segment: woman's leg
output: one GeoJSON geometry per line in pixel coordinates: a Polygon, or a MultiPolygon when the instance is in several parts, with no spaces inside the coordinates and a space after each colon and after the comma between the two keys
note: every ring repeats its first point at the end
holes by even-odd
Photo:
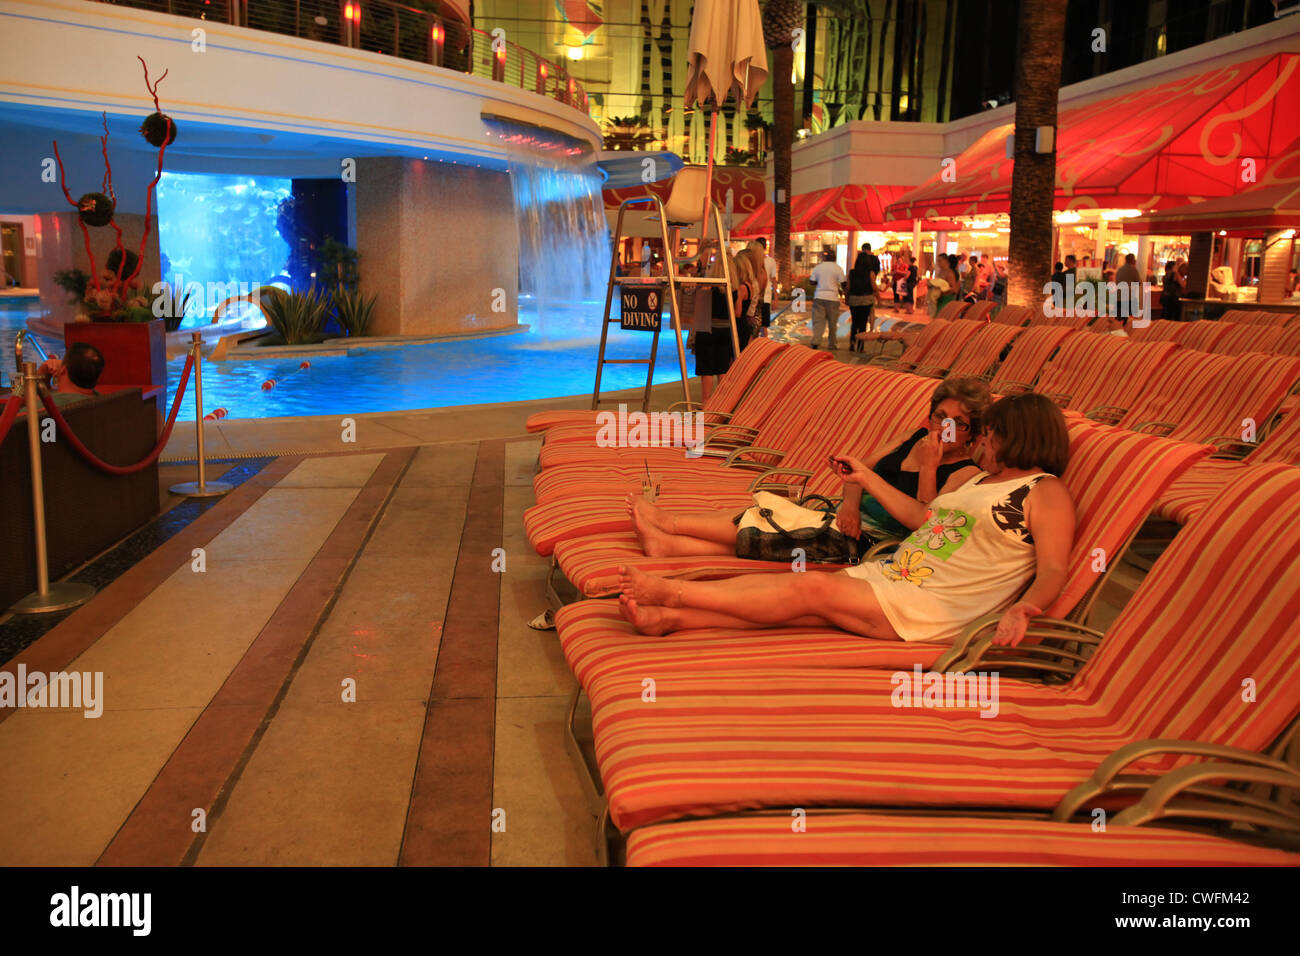
{"type": "Polygon", "coordinates": [[[735,555],[736,528],[732,520],[724,515],[676,515],[655,507],[643,498],[629,495],[627,500],[636,533],[646,555],[651,557],[735,555]]]}
{"type": "MultiPolygon", "coordinates": [[[[755,629],[765,626],[746,619],[714,612],[683,608],[670,608],[655,606],[642,606],[625,595],[620,595],[620,611],[623,617],[634,625],[640,633],[657,636],[676,631],[706,628],[718,628],[755,629]]],[[[810,616],[787,622],[790,626],[817,627],[823,628],[834,626],[822,617],[810,616]]]]}
{"type": "Polygon", "coordinates": [[[814,572],[746,575],[717,581],[671,581],[624,566],[620,571],[621,590],[640,607],[658,606],[714,612],[748,621],[759,627],[784,626],[810,618],[822,619],[845,630],[868,637],[897,639],[898,635],[886,617],[869,584],[843,573],[814,572]]]}

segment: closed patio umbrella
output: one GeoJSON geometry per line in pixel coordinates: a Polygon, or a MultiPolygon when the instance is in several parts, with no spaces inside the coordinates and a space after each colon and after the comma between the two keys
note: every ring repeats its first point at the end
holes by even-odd
{"type": "Polygon", "coordinates": [[[750,105],[768,76],[766,51],[757,0],[696,0],[688,48],[689,62],[685,90],[685,107],[711,106],[711,114],[702,231],[702,240],[707,234],[709,204],[719,108],[732,94],[739,104],[750,105]]]}

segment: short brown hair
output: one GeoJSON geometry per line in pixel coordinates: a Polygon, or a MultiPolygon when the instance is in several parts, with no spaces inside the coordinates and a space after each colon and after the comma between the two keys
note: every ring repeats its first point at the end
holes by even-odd
{"type": "Polygon", "coordinates": [[[1059,477],[1065,472],[1069,456],[1069,433],[1063,413],[1055,403],[1042,394],[1027,392],[1001,398],[987,408],[983,419],[985,430],[998,435],[1002,442],[999,458],[1003,467],[1019,469],[1039,469],[1059,477]]]}
{"type": "Polygon", "coordinates": [[[930,410],[932,414],[942,402],[950,398],[957,399],[968,411],[971,419],[969,435],[973,438],[981,432],[985,414],[991,400],[991,393],[987,383],[980,379],[972,377],[953,377],[945,378],[933,392],[930,401],[930,410]]]}

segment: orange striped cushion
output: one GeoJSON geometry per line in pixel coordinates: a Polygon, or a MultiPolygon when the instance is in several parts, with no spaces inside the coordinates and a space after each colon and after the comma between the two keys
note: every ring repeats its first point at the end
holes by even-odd
{"type": "Polygon", "coordinates": [[[1153,512],[1158,517],[1184,524],[1193,519],[1226,485],[1237,477],[1248,465],[1242,461],[1214,460],[1197,463],[1162,493],[1153,512]]]}
{"type": "Polygon", "coordinates": [[[1062,343],[1076,334],[1073,330],[1059,326],[1029,326],[1015,342],[1007,357],[999,367],[990,384],[992,391],[996,394],[1001,394],[1011,387],[1008,383],[1034,384],[1046,364],[1062,343]]]}
{"type": "Polygon", "coordinates": [[[746,815],[742,817],[684,821],[641,828],[627,836],[627,866],[1257,866],[1300,866],[1300,853],[1253,845],[1216,835],[1150,826],[1130,827],[1107,826],[1104,831],[1094,831],[1090,825],[1039,820],[845,813],[812,813],[800,820],[789,813],[746,815]]]}
{"type": "Polygon", "coordinates": [[[1171,422],[1179,426],[1166,437],[1190,441],[1202,441],[1212,437],[1240,434],[1247,419],[1252,420],[1258,430],[1266,425],[1284,398],[1300,378],[1300,358],[1252,353],[1239,356],[1223,356],[1185,350],[1173,358],[1149,384],[1143,396],[1121,421],[1122,426],[1132,428],[1145,421],[1171,422]]]}
{"type": "MultiPolygon", "coordinates": [[[[831,361],[831,353],[815,351],[801,346],[787,346],[775,354],[771,362],[763,365],[763,373],[733,412],[731,423],[757,429],[782,412],[782,401],[791,390],[799,387],[802,380],[812,369],[831,361]]],[[[593,427],[588,440],[544,445],[538,459],[544,469],[558,465],[584,463],[589,461],[616,462],[629,456],[635,449],[599,447],[595,444],[597,431],[593,427]]]]}
{"type": "Polygon", "coordinates": [[[1290,313],[1270,312],[1254,310],[1231,310],[1222,316],[1220,321],[1228,321],[1243,324],[1266,326],[1272,325],[1285,326],[1297,319],[1297,313],[1290,313]]]}
{"type": "MultiPolygon", "coordinates": [[[[621,495],[639,488],[647,462],[653,475],[665,483],[716,470],[721,459],[689,458],[683,448],[598,448],[594,444],[586,451],[607,453],[598,459],[582,456],[571,446],[558,449],[559,454],[578,459],[545,467],[534,479],[534,493],[539,503],[571,496],[603,492],[621,495]]],[[[829,359],[829,353],[791,347],[790,354],[811,356],[827,356],[825,360],[812,360],[790,376],[788,384],[767,402],[770,412],[757,424],[758,434],[752,445],[785,451],[806,431],[812,412],[843,386],[854,370],[829,359]],[[798,395],[797,402],[789,398],[798,395]]]]}
{"type": "Polygon", "coordinates": [[[1132,340],[1138,342],[1176,341],[1180,333],[1188,327],[1189,323],[1162,319],[1152,321],[1145,326],[1134,324],[1131,333],[1132,340]]]}
{"type": "Polygon", "coordinates": [[[993,322],[1000,324],[1006,324],[1023,327],[1034,313],[1033,309],[1023,306],[1005,306],[998,310],[993,318],[993,322]]]}
{"type": "Polygon", "coordinates": [[[965,346],[957,360],[950,367],[949,376],[982,376],[996,365],[1003,351],[1025,330],[1020,326],[997,324],[984,324],[965,346]]]}
{"type": "Polygon", "coordinates": [[[1293,321],[1284,328],[1283,333],[1276,341],[1273,351],[1281,355],[1300,356],[1300,321],[1293,321]]]}
{"type": "MultiPolygon", "coordinates": [[[[749,343],[703,408],[716,411],[732,411],[740,401],[748,387],[775,355],[785,347],[768,338],[755,338],[749,343]]],[[[536,413],[527,419],[526,427],[529,432],[545,431],[563,425],[579,425],[595,428],[596,410],[555,410],[536,413]]]]}
{"type": "Polygon", "coordinates": [[[1101,405],[1117,405],[1123,408],[1130,407],[1136,397],[1145,393],[1147,383],[1178,349],[1173,342],[1132,343],[1118,337],[1082,334],[1065,342],[1040,376],[1035,391],[1070,396],[1066,407],[1085,413],[1101,405]]]}
{"type": "Polygon", "coordinates": [[[989,314],[998,304],[990,300],[980,300],[970,305],[968,309],[961,313],[962,320],[978,321],[984,323],[991,321],[989,314]]]}
{"type": "MultiPolygon", "coordinates": [[[[963,319],[952,321],[940,335],[936,336],[931,346],[916,363],[918,367],[931,367],[943,370],[949,369],[955,362],[969,341],[986,323],[963,319]]],[[[900,361],[900,365],[906,361],[905,355],[900,361]]]]}
{"type": "Polygon", "coordinates": [[[1284,332],[1282,326],[1235,324],[1230,324],[1226,332],[1215,341],[1212,351],[1221,354],[1236,355],[1251,352],[1271,353],[1284,332]]]}
{"type": "MultiPolygon", "coordinates": [[[[1265,464],[1250,468],[1175,539],[1078,676],[1064,687],[1002,681],[997,720],[980,719],[977,710],[895,708],[895,683],[888,673],[863,670],[755,670],[673,673],[657,683],[654,701],[643,699],[645,674],[597,679],[590,685],[596,750],[612,819],[622,830],[675,817],[775,806],[952,806],[1050,809],[1104,757],[1126,743],[1153,737],[1198,740],[1262,752],[1300,712],[1300,699],[1291,691],[1300,676],[1300,591],[1276,586],[1300,572],[1300,537],[1277,534],[1300,516],[1300,469],[1265,464]],[[1247,679],[1254,699],[1242,692],[1247,679]]],[[[1181,759],[1161,756],[1134,766],[1134,773],[1164,772],[1181,759]]]]}
{"type": "Polygon", "coordinates": [[[1235,328],[1234,324],[1230,323],[1201,320],[1181,324],[1182,328],[1175,334],[1175,341],[1184,348],[1208,352],[1217,352],[1216,343],[1235,328]]]}

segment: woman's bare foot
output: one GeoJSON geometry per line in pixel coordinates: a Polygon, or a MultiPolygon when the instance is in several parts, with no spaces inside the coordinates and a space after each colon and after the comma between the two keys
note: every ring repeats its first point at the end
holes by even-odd
{"type": "Polygon", "coordinates": [[[652,521],[653,506],[647,504],[646,509],[634,506],[629,507],[634,529],[645,556],[654,557],[670,556],[673,552],[671,537],[652,521]]]}
{"type": "Polygon", "coordinates": [[[629,494],[626,500],[628,512],[638,526],[648,525],[667,533],[672,533],[672,517],[666,514],[643,495],[629,494]]]}
{"type": "Polygon", "coordinates": [[[620,591],[643,607],[681,607],[679,587],[676,583],[628,566],[619,566],[618,570],[620,577],[620,591]]]}
{"type": "Polygon", "coordinates": [[[669,613],[666,609],[658,607],[641,607],[635,600],[623,595],[620,599],[620,611],[623,617],[632,624],[640,633],[652,636],[661,636],[671,630],[668,619],[669,613]]]}

